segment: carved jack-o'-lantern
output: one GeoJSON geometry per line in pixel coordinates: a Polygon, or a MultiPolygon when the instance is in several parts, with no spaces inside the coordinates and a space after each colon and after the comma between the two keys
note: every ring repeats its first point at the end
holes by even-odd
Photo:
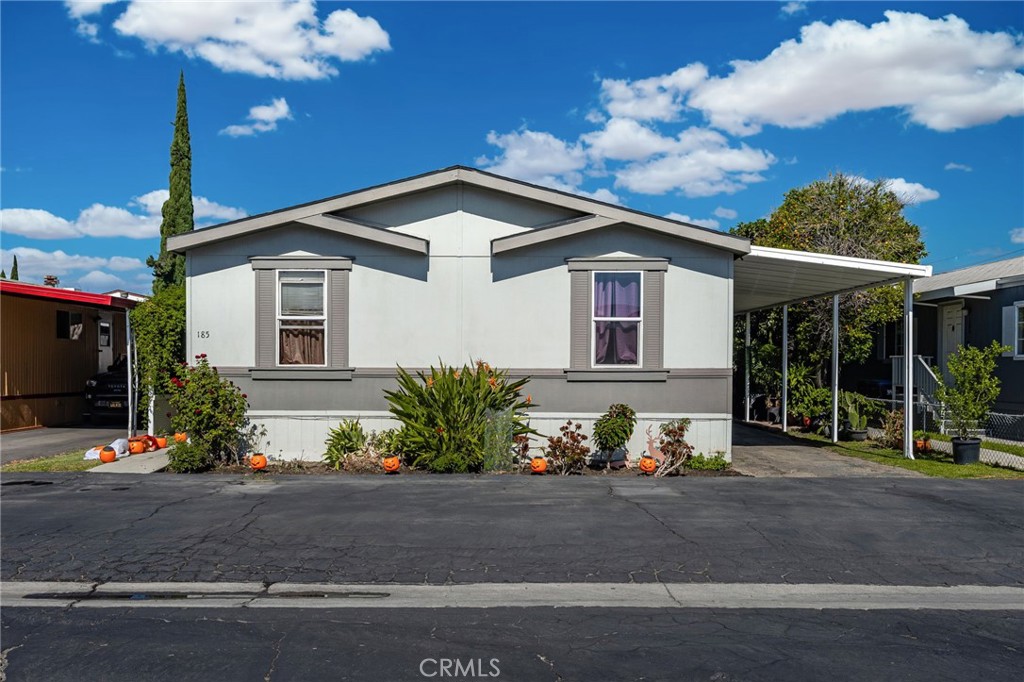
{"type": "Polygon", "coordinates": [[[134,455],[135,454],[140,454],[146,452],[146,446],[144,441],[140,440],[131,440],[129,443],[129,452],[134,455]]]}
{"type": "Polygon", "coordinates": [[[547,467],[547,460],[543,457],[533,457],[531,461],[530,467],[533,474],[545,474],[547,467]]]}
{"type": "Polygon", "coordinates": [[[267,465],[267,458],[262,454],[253,454],[250,459],[250,465],[253,470],[257,471],[265,469],[267,465]]]}
{"type": "Polygon", "coordinates": [[[101,448],[99,456],[100,460],[105,463],[109,463],[115,461],[117,457],[116,452],[111,446],[105,446],[101,448]]]}
{"type": "Polygon", "coordinates": [[[383,459],[382,466],[386,473],[395,473],[399,471],[400,467],[400,459],[396,456],[388,456],[383,459]]]}
{"type": "Polygon", "coordinates": [[[174,441],[177,443],[181,443],[186,442],[188,438],[187,433],[182,432],[174,433],[174,441]]]}
{"type": "Polygon", "coordinates": [[[640,470],[645,474],[652,474],[657,468],[657,462],[653,457],[644,455],[640,460],[639,465],[640,470]]]}

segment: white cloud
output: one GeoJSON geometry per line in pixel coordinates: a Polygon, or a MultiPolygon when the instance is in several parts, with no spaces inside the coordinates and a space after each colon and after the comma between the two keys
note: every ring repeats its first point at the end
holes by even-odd
{"type": "Polygon", "coordinates": [[[818,21],[803,27],[799,39],[786,41],[760,61],[733,60],[730,75],[706,79],[696,85],[685,104],[701,110],[713,126],[737,135],[755,134],[765,125],[799,128],[815,126],[845,113],[893,107],[903,110],[911,121],[942,132],[996,121],[1004,117],[1024,115],[1024,74],[1017,72],[1024,64],[1022,38],[1006,32],[986,33],[972,31],[966,21],[954,15],[935,20],[919,14],[886,11],[886,20],[869,26],[845,19],[829,25],[818,21]]]}
{"type": "Polygon", "coordinates": [[[799,13],[805,12],[807,8],[807,3],[793,0],[784,4],[781,9],[782,13],[790,16],[799,13]]]}
{"type": "MultiPolygon", "coordinates": [[[[126,237],[134,239],[145,239],[159,236],[159,227],[162,219],[161,210],[163,204],[170,195],[167,189],[152,191],[134,198],[128,205],[142,209],[142,214],[123,208],[96,203],[82,210],[76,219],[71,221],[42,209],[0,208],[0,229],[3,233],[19,235],[36,239],[60,239],[84,237],[126,237]]],[[[247,216],[243,209],[218,204],[200,196],[193,196],[194,215],[196,222],[233,220],[247,216]]]]}
{"type": "Polygon", "coordinates": [[[279,120],[292,119],[292,113],[288,104],[284,98],[276,98],[268,105],[258,105],[250,108],[247,119],[254,122],[247,124],[241,124],[231,125],[221,130],[219,134],[225,134],[233,137],[254,135],[258,133],[276,130],[279,120]]]}
{"type": "Polygon", "coordinates": [[[712,219],[702,219],[692,218],[688,215],[672,212],[665,216],[672,220],[673,220],[711,229],[718,229],[720,225],[719,221],[712,219]]]}
{"type": "MultiPolygon", "coordinates": [[[[937,199],[941,196],[938,191],[926,187],[920,183],[910,182],[902,178],[884,178],[880,181],[906,205],[914,205],[937,199]]],[[[849,178],[854,182],[867,187],[874,186],[874,182],[863,177],[853,175],[849,178]]]]}
{"type": "Polygon", "coordinates": [[[933,189],[928,188],[919,183],[908,182],[903,178],[893,178],[886,181],[889,190],[896,194],[899,198],[909,205],[915,205],[940,198],[940,193],[933,189]]]}
{"type": "Polygon", "coordinates": [[[86,17],[100,13],[105,5],[113,4],[119,0],[65,0],[65,4],[69,17],[76,21],[76,31],[83,37],[95,43],[99,42],[98,35],[99,27],[96,23],[86,20],[86,17]]]}
{"type": "Polygon", "coordinates": [[[954,162],[949,162],[944,166],[944,170],[958,170],[966,172],[971,172],[974,170],[971,166],[954,162]]]}
{"type": "Polygon", "coordinates": [[[738,212],[735,210],[722,207],[717,207],[713,212],[714,215],[721,218],[731,220],[737,218],[738,212]]]}
{"type": "Polygon", "coordinates": [[[1009,234],[1011,242],[1017,244],[1024,244],[1024,227],[1020,228],[1016,228],[1010,231],[1009,234]]]}
{"type": "Polygon", "coordinates": [[[116,289],[129,289],[126,281],[119,277],[99,270],[94,270],[77,279],[76,288],[97,292],[110,291],[116,289]]]}
{"type": "Polygon", "coordinates": [[[491,172],[564,191],[573,191],[582,181],[581,171],[587,164],[586,155],[580,143],[570,144],[548,133],[525,129],[501,135],[492,130],[487,137],[487,142],[501,149],[501,154],[494,158],[481,157],[476,160],[491,172]]]}
{"type": "Polygon", "coordinates": [[[16,255],[19,263],[19,277],[23,282],[42,283],[44,275],[57,275],[61,280],[61,287],[73,287],[91,291],[105,291],[117,288],[129,288],[121,277],[111,274],[107,271],[126,273],[139,271],[134,278],[139,282],[135,287],[144,286],[152,279],[144,262],[138,259],[120,256],[106,257],[69,254],[60,249],[50,252],[28,247],[18,247],[10,249],[0,249],[0,262],[10,264],[16,255]]]}
{"type": "Polygon", "coordinates": [[[675,121],[683,107],[683,95],[706,80],[708,75],[706,67],[698,62],[683,67],[670,74],[633,81],[610,79],[603,80],[601,84],[603,105],[613,117],[647,120],[675,121]]]}
{"type": "MultiPolygon", "coordinates": [[[[325,79],[338,74],[336,62],[361,61],[380,51],[390,50],[389,34],[371,17],[361,17],[349,8],[332,11],[321,21],[317,15],[317,6],[315,0],[264,0],[260,2],[231,1],[217,2],[149,2],[133,0],[113,23],[113,28],[122,35],[140,38],[151,51],[163,47],[170,52],[180,52],[191,58],[203,59],[223,71],[287,80],[325,79]]],[[[78,11],[82,17],[93,13],[69,7],[69,12],[78,11]]]]}
{"type": "Polygon", "coordinates": [[[606,121],[606,116],[598,110],[594,109],[590,109],[585,116],[585,120],[591,123],[596,124],[600,124],[606,121]]]}
{"type": "Polygon", "coordinates": [[[613,118],[605,124],[603,129],[581,136],[581,140],[587,145],[588,151],[594,158],[627,161],[640,160],[656,154],[668,152],[676,146],[676,142],[631,119],[621,118],[613,118]]]}
{"type": "Polygon", "coordinates": [[[742,144],[733,148],[721,134],[703,128],[691,128],[678,135],[678,146],[669,154],[630,164],[617,172],[615,186],[646,194],[660,194],[677,190],[689,197],[701,197],[724,193],[735,193],[750,184],[765,180],[761,173],[777,161],[771,153],[742,144]]]}

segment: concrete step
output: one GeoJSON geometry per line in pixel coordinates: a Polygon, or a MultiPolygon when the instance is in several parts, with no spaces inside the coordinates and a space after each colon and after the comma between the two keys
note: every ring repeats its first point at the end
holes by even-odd
{"type": "Polygon", "coordinates": [[[126,456],[112,462],[87,470],[91,473],[138,474],[147,474],[157,472],[167,468],[169,461],[167,448],[152,452],[126,456]]]}

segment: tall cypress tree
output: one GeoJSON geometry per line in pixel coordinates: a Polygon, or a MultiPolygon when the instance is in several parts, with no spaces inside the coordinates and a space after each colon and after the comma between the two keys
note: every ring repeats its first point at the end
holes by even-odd
{"type": "Polygon", "coordinates": [[[188,232],[194,229],[193,206],[191,184],[191,151],[184,77],[182,71],[179,80],[177,106],[173,137],[170,152],[169,199],[163,204],[162,213],[160,253],[158,258],[148,257],[147,264],[154,268],[153,290],[155,294],[166,287],[183,285],[185,280],[185,258],[179,254],[167,253],[166,241],[168,237],[188,232]]]}
{"type": "Polygon", "coordinates": [[[19,274],[17,256],[15,255],[13,259],[13,263],[12,268],[10,279],[15,281],[19,280],[19,274]]]}

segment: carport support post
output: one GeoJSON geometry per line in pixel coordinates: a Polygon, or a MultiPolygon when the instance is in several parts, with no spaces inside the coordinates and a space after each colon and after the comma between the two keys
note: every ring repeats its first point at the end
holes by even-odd
{"type": "Polygon", "coordinates": [[[751,319],[749,311],[745,316],[745,334],[744,357],[744,421],[750,422],[750,349],[751,327],[751,319]]]}
{"type": "Polygon", "coordinates": [[[831,381],[832,401],[831,438],[833,443],[837,443],[839,438],[838,405],[839,351],[839,295],[833,295],[833,332],[831,381]]]}
{"type": "Polygon", "coordinates": [[[787,415],[788,411],[788,305],[783,305],[782,334],[782,376],[781,399],[781,422],[783,433],[788,433],[788,427],[787,415]]]}
{"type": "Polygon", "coordinates": [[[904,456],[909,459],[914,459],[913,450],[913,359],[913,282],[912,278],[905,278],[904,283],[904,347],[903,352],[904,372],[904,418],[903,441],[904,456]]]}

